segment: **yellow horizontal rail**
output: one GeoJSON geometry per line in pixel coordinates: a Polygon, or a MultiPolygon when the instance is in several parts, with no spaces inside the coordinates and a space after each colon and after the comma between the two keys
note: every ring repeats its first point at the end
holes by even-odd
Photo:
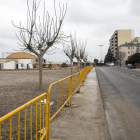
{"type": "Polygon", "coordinates": [[[0,123],[4,121],[12,116],[20,111],[24,109],[28,106],[35,102],[37,100],[41,98],[46,95],[47,95],[47,93],[43,93],[45,94],[42,94],[39,96],[33,99],[25,104],[14,110],[4,116],[0,118],[0,123]]]}
{"type": "MultiPolygon", "coordinates": [[[[46,135],[46,140],[47,140],[47,136],[48,124],[47,119],[48,121],[48,108],[47,108],[48,106],[46,102],[46,110],[45,109],[45,105],[44,101],[46,96],[46,100],[47,102],[47,93],[44,93],[39,96],[33,99],[16,109],[7,114],[0,118],[0,140],[1,140],[1,132],[2,128],[1,127],[1,123],[8,119],[9,119],[9,140],[13,139],[12,138],[12,116],[16,114],[18,114],[18,135],[17,139],[20,140],[20,121],[21,123],[20,114],[20,110],[21,112],[24,108],[25,109],[24,116],[24,140],[26,140],[27,126],[27,107],[30,106],[30,130],[29,128],[30,134],[30,139],[32,140],[32,130],[33,126],[32,125],[33,122],[32,118],[33,114],[32,109],[33,111],[32,107],[33,109],[33,103],[35,103],[35,107],[36,113],[34,115],[36,116],[35,121],[36,125],[35,129],[36,127],[36,140],[38,140],[38,136],[37,123],[38,123],[37,120],[37,102],[39,99],[40,103],[40,111],[42,106],[43,106],[43,111],[44,112],[47,112],[46,113],[46,117],[44,114],[43,112],[43,124],[44,127],[44,125],[45,119],[47,123],[45,124],[46,128],[45,129],[45,133],[43,135],[44,138],[46,135]],[[43,98],[43,104],[41,107],[41,98],[43,98]]],[[[40,133],[41,135],[41,128],[40,129],[40,133]]],[[[41,119],[40,117],[40,123],[41,121],[42,117],[41,119]]],[[[42,136],[40,135],[40,140],[42,136]]],[[[41,124],[39,125],[41,126],[41,124]]]]}

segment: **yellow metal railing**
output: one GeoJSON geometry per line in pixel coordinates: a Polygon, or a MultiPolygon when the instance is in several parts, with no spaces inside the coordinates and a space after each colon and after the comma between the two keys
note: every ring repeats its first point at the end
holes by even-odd
{"type": "MultiPolygon", "coordinates": [[[[0,118],[0,140],[3,140],[1,134],[1,127],[2,123],[8,119],[9,119],[9,140],[14,139],[20,140],[21,138],[21,119],[24,120],[24,125],[23,124],[24,130],[24,140],[29,139],[29,137],[27,137],[27,134],[30,130],[30,140],[32,140],[33,134],[32,130],[33,128],[32,124],[33,122],[37,125],[33,126],[35,127],[36,140],[38,140],[38,138],[43,139],[46,135],[46,140],[47,140],[47,134],[48,124],[47,119],[48,121],[48,104],[46,104],[47,98],[47,93],[45,93],[37,97],[23,105],[9,113],[4,116],[0,118]],[[13,139],[12,134],[14,131],[12,133],[12,117],[14,116],[14,123],[16,119],[18,123],[18,133],[16,138],[14,137],[13,139]],[[44,128],[42,133],[44,134],[42,136],[41,134],[41,129],[44,128]],[[27,119],[31,120],[29,122],[31,123],[27,124],[27,119]],[[23,111],[24,109],[24,112],[22,112],[22,119],[20,112],[23,111]],[[38,131],[40,131],[40,135],[38,137],[38,131]],[[35,118],[34,120],[32,118],[34,114],[35,118]],[[33,114],[32,110],[34,109],[35,111],[33,114]],[[27,117],[27,110],[28,112],[29,115],[27,117]],[[38,123],[38,119],[39,121],[39,126],[38,123]],[[39,111],[38,113],[38,109],[39,107],[39,111]],[[28,109],[30,110],[29,112],[28,109]],[[17,113],[17,116],[14,115],[16,115],[17,113]],[[23,118],[24,115],[24,119],[23,118]],[[34,107],[33,106],[34,104],[34,107]]],[[[14,125],[16,125],[15,123],[14,125]]],[[[7,137],[6,139],[8,139],[7,137]]]]}
{"type": "Polygon", "coordinates": [[[65,105],[70,106],[72,105],[72,94],[76,92],[79,89],[80,92],[80,85],[81,85],[84,78],[87,73],[93,66],[88,66],[78,73],[67,77],[63,79],[53,83],[49,86],[48,93],[49,94],[45,93],[37,97],[18,108],[11,112],[0,118],[0,140],[3,140],[1,135],[2,131],[1,126],[8,118],[9,120],[9,140],[14,139],[12,136],[13,133],[12,128],[12,121],[14,118],[14,122],[17,122],[17,126],[18,130],[17,137],[18,140],[23,139],[22,137],[21,139],[21,128],[23,125],[24,129],[24,140],[28,139],[32,140],[34,138],[37,140],[45,140],[50,140],[50,123],[54,117],[58,114],[65,105]],[[54,110],[54,114],[52,111],[52,113],[50,112],[51,108],[50,105],[53,100],[55,101],[52,110],[54,110]],[[53,95],[53,98],[50,96],[53,95]],[[28,131],[28,135],[27,137],[27,133],[28,131]],[[25,121],[20,121],[23,120],[25,121]]]}

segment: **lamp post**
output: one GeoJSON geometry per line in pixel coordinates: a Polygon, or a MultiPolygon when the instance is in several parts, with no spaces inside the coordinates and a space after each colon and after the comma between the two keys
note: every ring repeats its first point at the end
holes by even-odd
{"type": "Polygon", "coordinates": [[[105,46],[103,45],[97,45],[100,46],[101,58],[100,63],[102,60],[102,46],[105,46]]]}

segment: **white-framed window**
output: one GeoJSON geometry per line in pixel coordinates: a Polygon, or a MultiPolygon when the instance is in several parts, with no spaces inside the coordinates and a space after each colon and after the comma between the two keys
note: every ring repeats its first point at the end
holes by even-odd
{"type": "Polygon", "coordinates": [[[21,65],[22,68],[24,66],[22,62],[21,65]]]}

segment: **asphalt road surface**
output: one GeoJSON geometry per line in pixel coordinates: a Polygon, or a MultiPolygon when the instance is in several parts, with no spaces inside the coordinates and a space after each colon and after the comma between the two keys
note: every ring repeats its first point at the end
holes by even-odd
{"type": "Polygon", "coordinates": [[[110,67],[97,67],[96,70],[98,76],[100,87],[102,97],[104,106],[107,123],[111,140],[140,140],[140,71],[129,69],[125,69],[110,67]]]}

